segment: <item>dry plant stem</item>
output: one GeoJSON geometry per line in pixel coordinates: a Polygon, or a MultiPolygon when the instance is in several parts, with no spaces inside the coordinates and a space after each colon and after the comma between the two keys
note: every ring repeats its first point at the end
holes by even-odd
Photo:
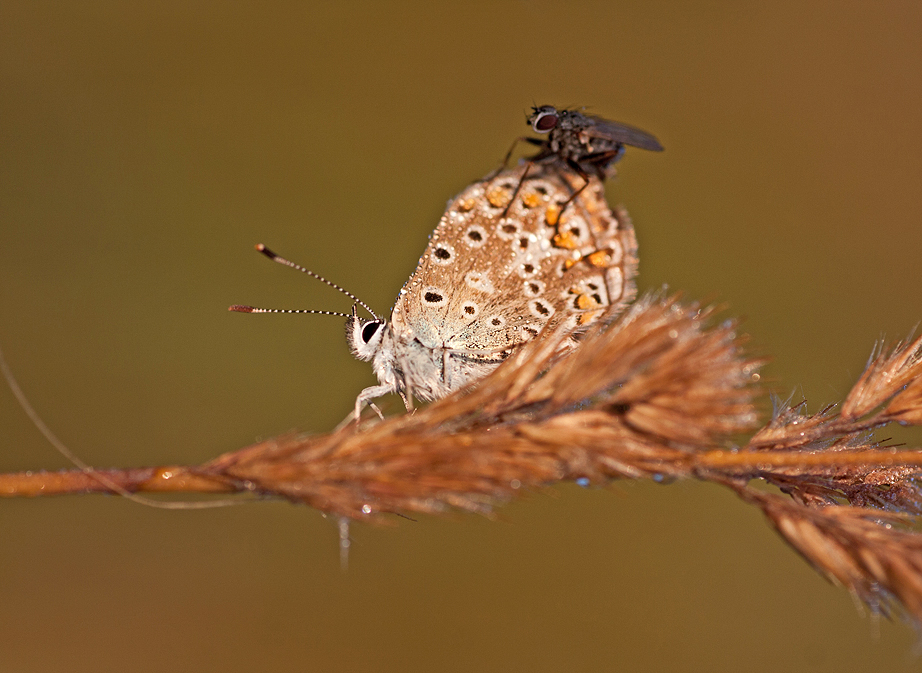
{"type": "Polygon", "coordinates": [[[910,466],[922,468],[922,449],[893,449],[874,449],[846,454],[833,452],[806,454],[799,452],[775,452],[768,454],[749,451],[711,451],[696,456],[691,460],[698,469],[720,470],[730,473],[737,470],[744,474],[760,473],[775,468],[836,468],[846,466],[862,466],[885,467],[910,466]]]}
{"type": "Polygon", "coordinates": [[[900,343],[887,354],[880,346],[857,384],[848,395],[838,416],[829,407],[814,415],[805,414],[802,404],[780,410],[765,428],[759,431],[741,454],[759,454],[765,461],[758,472],[740,471],[734,479],[726,461],[710,461],[718,470],[704,476],[734,489],[746,502],[760,507],[780,535],[827,579],[850,590],[874,611],[889,616],[895,611],[901,612],[922,628],[922,535],[910,529],[922,514],[922,490],[920,486],[919,452],[881,448],[868,431],[894,421],[909,424],[922,422],[922,337],[911,343],[900,343]],[[790,498],[754,489],[747,482],[756,476],[784,491],[790,498]],[[799,465],[786,462],[791,454],[802,456],[799,465]]]}
{"type": "MultiPolygon", "coordinates": [[[[14,473],[0,473],[0,497],[30,497],[100,493],[117,494],[114,490],[100,482],[94,475],[99,475],[117,484],[129,492],[192,493],[208,494],[217,493],[252,492],[253,486],[233,480],[201,474],[202,466],[164,466],[86,471],[81,470],[33,471],[14,473]]],[[[767,455],[750,452],[715,450],[697,454],[683,454],[676,456],[676,460],[687,463],[687,472],[707,480],[710,473],[756,475],[771,468],[838,467],[849,465],[884,467],[922,467],[922,449],[882,449],[842,455],[821,453],[806,455],[794,452],[789,452],[767,455]]],[[[261,452],[269,450],[268,443],[261,443],[248,448],[261,452]]],[[[272,440],[272,446],[277,448],[278,440],[272,440]]]]}
{"type": "Polygon", "coordinates": [[[922,626],[922,535],[907,530],[911,517],[860,507],[847,506],[807,507],[782,496],[762,492],[736,484],[728,484],[746,501],[761,508],[778,533],[818,571],[835,585],[845,587],[864,602],[872,611],[890,617],[897,611],[911,619],[917,627],[922,626]]]}
{"type": "MultiPolygon", "coordinates": [[[[745,359],[731,322],[712,328],[710,311],[678,304],[674,299],[649,298],[636,304],[614,325],[601,324],[585,335],[579,348],[562,351],[563,334],[548,334],[519,349],[498,371],[475,386],[411,414],[372,424],[356,433],[352,427],[323,437],[290,436],[264,442],[184,471],[204,478],[204,482],[163,480],[156,472],[105,472],[130,491],[198,488],[210,492],[227,488],[285,497],[339,515],[362,519],[381,512],[439,512],[450,506],[485,512],[525,488],[581,478],[599,482],[618,477],[691,477],[689,456],[721,445],[725,437],[753,429],[756,417],[752,402],[758,391],[751,383],[759,362],[745,359]]],[[[105,490],[104,485],[92,483],[92,474],[33,473],[3,477],[6,496],[105,490]]]]}
{"type": "Polygon", "coordinates": [[[227,493],[241,490],[225,480],[194,473],[194,468],[179,466],[98,470],[70,470],[54,472],[28,472],[0,474],[0,497],[31,497],[70,494],[97,493],[116,493],[106,482],[116,485],[129,492],[227,493]]]}
{"type": "MultiPolygon", "coordinates": [[[[862,476],[879,469],[922,465],[922,452],[878,447],[861,441],[867,430],[908,415],[900,396],[918,394],[920,340],[873,359],[857,387],[864,412],[888,403],[886,408],[865,418],[802,414],[797,407],[783,410],[740,451],[718,450],[731,437],[752,429],[755,421],[753,376],[761,363],[744,357],[732,323],[709,327],[712,311],[678,304],[675,299],[648,298],[632,307],[615,325],[602,325],[585,336],[578,349],[561,353],[562,335],[551,334],[522,348],[494,374],[467,391],[439,401],[414,414],[395,417],[355,432],[351,427],[327,436],[285,436],[230,453],[202,466],[116,470],[101,473],[130,491],[225,492],[237,490],[280,496],[344,516],[363,518],[382,512],[438,512],[450,506],[485,512],[494,504],[514,496],[519,490],[577,478],[598,482],[616,478],[761,478],[801,497],[828,503],[862,476]],[[875,376],[900,383],[882,385],[875,376]]],[[[0,474],[0,496],[109,491],[90,472],[0,474]]],[[[896,483],[913,479],[916,471],[904,468],[896,483]]],[[[858,494],[860,501],[880,500],[879,494],[858,494]]]]}
{"type": "Polygon", "coordinates": [[[290,499],[342,517],[380,521],[380,513],[438,513],[454,508],[489,514],[494,506],[528,490],[571,479],[603,484],[616,478],[696,478],[722,484],[762,510],[781,535],[819,571],[886,615],[896,606],[922,626],[922,535],[904,528],[922,514],[922,451],[881,446],[871,432],[889,423],[922,424],[922,338],[898,345],[886,354],[880,346],[838,414],[830,407],[810,416],[801,405],[785,405],[742,447],[734,448],[731,440],[756,429],[757,371],[762,362],[745,357],[733,322],[713,326],[712,311],[679,304],[675,298],[649,297],[637,303],[613,324],[601,320],[570,349],[562,333],[545,334],[520,348],[492,374],[475,385],[416,412],[319,436],[285,436],[229,453],[201,466],[0,475],[0,496],[24,496],[71,492],[108,492],[94,473],[128,491],[247,492],[290,499]],[[752,487],[754,479],[778,488],[783,496],[752,487]]]}

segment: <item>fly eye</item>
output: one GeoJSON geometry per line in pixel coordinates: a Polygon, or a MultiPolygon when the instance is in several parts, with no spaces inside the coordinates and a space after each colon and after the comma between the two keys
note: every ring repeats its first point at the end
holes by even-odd
{"type": "Polygon", "coordinates": [[[362,339],[365,344],[369,343],[379,328],[383,324],[379,321],[370,321],[364,325],[361,333],[362,339]]]}
{"type": "Polygon", "coordinates": [[[547,133],[557,126],[559,119],[557,112],[549,112],[539,112],[534,118],[532,122],[532,126],[535,132],[542,133],[547,133]]]}

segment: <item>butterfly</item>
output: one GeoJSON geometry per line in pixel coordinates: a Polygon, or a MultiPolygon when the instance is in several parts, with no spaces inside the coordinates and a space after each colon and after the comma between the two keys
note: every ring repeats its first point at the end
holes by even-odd
{"type": "Polygon", "coordinates": [[[475,182],[450,202],[415,270],[399,294],[389,322],[381,318],[363,319],[353,313],[347,323],[347,338],[354,357],[371,362],[380,384],[362,390],[356,401],[356,418],[363,404],[387,393],[400,393],[410,410],[413,397],[425,401],[437,399],[489,374],[519,345],[535,337],[541,329],[562,326],[576,334],[605,314],[613,317],[631,302],[636,294],[637,245],[630,219],[624,210],[613,213],[605,201],[601,181],[590,177],[591,190],[575,189],[576,176],[558,171],[540,170],[521,185],[525,168],[501,172],[491,183],[475,182]],[[562,204],[574,199],[569,213],[561,217],[562,204]]]}
{"type": "Polygon", "coordinates": [[[363,389],[356,399],[352,418],[358,420],[366,403],[381,415],[372,400],[392,392],[400,395],[409,411],[415,399],[428,402],[445,396],[489,374],[520,345],[537,336],[542,329],[561,327],[574,337],[602,316],[613,317],[632,301],[636,294],[637,244],[630,218],[622,208],[613,213],[606,202],[600,179],[590,175],[588,185],[578,186],[581,176],[541,166],[526,180],[526,167],[503,171],[489,182],[476,181],[451,200],[413,274],[400,291],[389,320],[379,317],[353,294],[262,246],[256,248],[273,260],[300,270],[340,290],[354,300],[352,314],[325,311],[265,309],[235,305],[230,310],[251,313],[321,313],[347,317],[346,334],[350,350],[357,359],[371,362],[379,384],[363,389]],[[359,317],[357,306],[367,309],[372,318],[359,317]],[[572,203],[568,213],[562,214],[563,203],[572,203]]]}

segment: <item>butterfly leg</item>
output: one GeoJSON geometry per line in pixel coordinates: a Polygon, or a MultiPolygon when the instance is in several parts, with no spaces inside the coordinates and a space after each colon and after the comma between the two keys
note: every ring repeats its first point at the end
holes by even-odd
{"type": "Polygon", "coordinates": [[[449,369],[450,352],[446,347],[442,354],[442,380],[445,385],[450,387],[449,374],[450,370],[449,369]]]}
{"type": "MultiPolygon", "coordinates": [[[[378,415],[381,420],[384,420],[384,416],[378,407],[369,399],[364,401],[361,395],[357,398],[355,408],[347,415],[345,419],[336,426],[333,431],[334,435],[345,427],[353,424],[357,426],[360,420],[362,405],[366,403],[378,415]]],[[[382,395],[393,391],[387,389],[382,395]]],[[[377,397],[377,395],[372,395],[372,397],[377,397]]]]}
{"type": "Polygon", "coordinates": [[[357,424],[360,420],[362,407],[366,404],[374,410],[379,417],[383,420],[384,416],[378,407],[371,401],[374,399],[390,393],[394,392],[393,387],[388,385],[379,385],[366,388],[357,396],[355,403],[355,407],[351,415],[347,417],[347,421],[353,421],[357,424]]]}

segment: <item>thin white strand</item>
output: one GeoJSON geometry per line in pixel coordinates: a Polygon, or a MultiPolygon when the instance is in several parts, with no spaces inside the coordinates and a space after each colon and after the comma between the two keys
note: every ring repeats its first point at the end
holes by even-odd
{"type": "Polygon", "coordinates": [[[103,486],[136,503],[160,509],[207,509],[232,505],[244,504],[249,501],[237,499],[226,499],[218,501],[198,502],[163,502],[136,495],[99,473],[70,450],[47,426],[28,400],[15,378],[0,348],[0,371],[19,404],[38,430],[55,449],[84,473],[100,482],[103,486]]]}

